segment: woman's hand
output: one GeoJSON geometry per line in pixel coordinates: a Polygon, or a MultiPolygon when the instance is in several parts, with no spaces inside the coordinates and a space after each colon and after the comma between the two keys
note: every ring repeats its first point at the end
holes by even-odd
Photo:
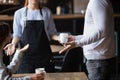
{"type": "Polygon", "coordinates": [[[39,73],[41,74],[33,74],[31,78],[31,80],[44,80],[45,76],[45,74],[43,73],[39,73]]]}
{"type": "Polygon", "coordinates": [[[6,54],[8,55],[12,55],[15,51],[16,50],[16,46],[17,45],[11,43],[7,44],[4,48],[5,51],[6,49],[6,54]]]}

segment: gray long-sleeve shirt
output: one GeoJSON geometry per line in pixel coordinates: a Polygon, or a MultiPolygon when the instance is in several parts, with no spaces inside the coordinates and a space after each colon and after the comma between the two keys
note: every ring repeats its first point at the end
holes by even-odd
{"type": "Polygon", "coordinates": [[[85,16],[85,20],[84,31],[83,35],[80,35],[76,36],[75,40],[76,44],[76,46],[80,46],[83,47],[85,57],[89,60],[106,59],[107,59],[111,58],[115,56],[114,35],[114,25],[113,12],[112,7],[109,0],[89,0],[89,1],[86,12],[85,16]]]}
{"type": "Polygon", "coordinates": [[[3,56],[1,50],[0,53],[0,80],[31,80],[31,77],[29,76],[22,77],[18,78],[15,78],[11,77],[13,73],[15,73],[19,66],[22,60],[22,58],[23,54],[19,52],[21,51],[17,50],[16,51],[12,60],[8,66],[5,66],[4,62],[3,64],[3,56]]]}

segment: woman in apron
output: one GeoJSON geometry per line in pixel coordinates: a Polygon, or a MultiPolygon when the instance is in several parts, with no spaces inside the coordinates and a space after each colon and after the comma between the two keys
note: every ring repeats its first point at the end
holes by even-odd
{"type": "Polygon", "coordinates": [[[15,49],[19,42],[20,42],[20,46],[22,47],[28,43],[30,44],[29,49],[25,52],[28,53],[24,55],[23,58],[22,64],[20,66],[18,70],[18,73],[34,73],[36,68],[43,67],[44,67],[47,72],[54,72],[53,56],[50,47],[49,40],[51,39],[56,40],[58,41],[59,39],[57,35],[54,35],[57,33],[54,22],[53,21],[52,17],[51,12],[48,8],[41,6],[40,5],[39,0],[26,0],[25,5],[26,6],[16,11],[14,16],[13,29],[13,37],[12,42],[5,47],[7,49],[7,53],[8,55],[12,55],[14,53],[15,49]]]}

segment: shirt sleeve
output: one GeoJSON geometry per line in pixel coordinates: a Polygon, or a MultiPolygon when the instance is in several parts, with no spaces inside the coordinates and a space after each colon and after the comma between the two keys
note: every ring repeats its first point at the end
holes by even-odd
{"type": "Polygon", "coordinates": [[[9,79],[12,80],[31,80],[31,77],[29,76],[25,76],[25,77],[13,78],[9,79]]]}
{"type": "Polygon", "coordinates": [[[13,57],[12,61],[10,63],[7,67],[11,74],[12,72],[12,74],[15,73],[19,66],[22,60],[22,58],[23,54],[18,51],[20,50],[16,50],[16,52],[13,57]]]}
{"type": "Polygon", "coordinates": [[[13,37],[21,37],[22,33],[22,25],[19,23],[21,22],[20,19],[21,15],[20,14],[20,10],[16,11],[14,15],[13,26],[13,37]]]}
{"type": "Polygon", "coordinates": [[[48,12],[49,10],[48,19],[48,32],[50,36],[56,34],[57,32],[54,21],[52,15],[51,11],[49,9],[48,12]]]}
{"type": "Polygon", "coordinates": [[[8,75],[9,76],[7,76],[2,80],[31,80],[31,76],[18,77],[15,78],[8,75]]]}
{"type": "Polygon", "coordinates": [[[17,50],[16,51],[14,55],[12,60],[8,66],[7,65],[6,73],[4,73],[4,77],[5,76],[3,80],[31,80],[31,76],[26,76],[15,78],[11,76],[14,72],[15,73],[19,66],[22,60],[22,58],[23,54],[19,52],[21,51],[17,50]]]}

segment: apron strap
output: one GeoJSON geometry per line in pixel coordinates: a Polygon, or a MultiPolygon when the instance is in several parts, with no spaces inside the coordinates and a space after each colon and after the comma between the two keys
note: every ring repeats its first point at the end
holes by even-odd
{"type": "Polygon", "coordinates": [[[40,13],[43,18],[42,9],[42,8],[38,8],[40,9],[40,13]]]}

